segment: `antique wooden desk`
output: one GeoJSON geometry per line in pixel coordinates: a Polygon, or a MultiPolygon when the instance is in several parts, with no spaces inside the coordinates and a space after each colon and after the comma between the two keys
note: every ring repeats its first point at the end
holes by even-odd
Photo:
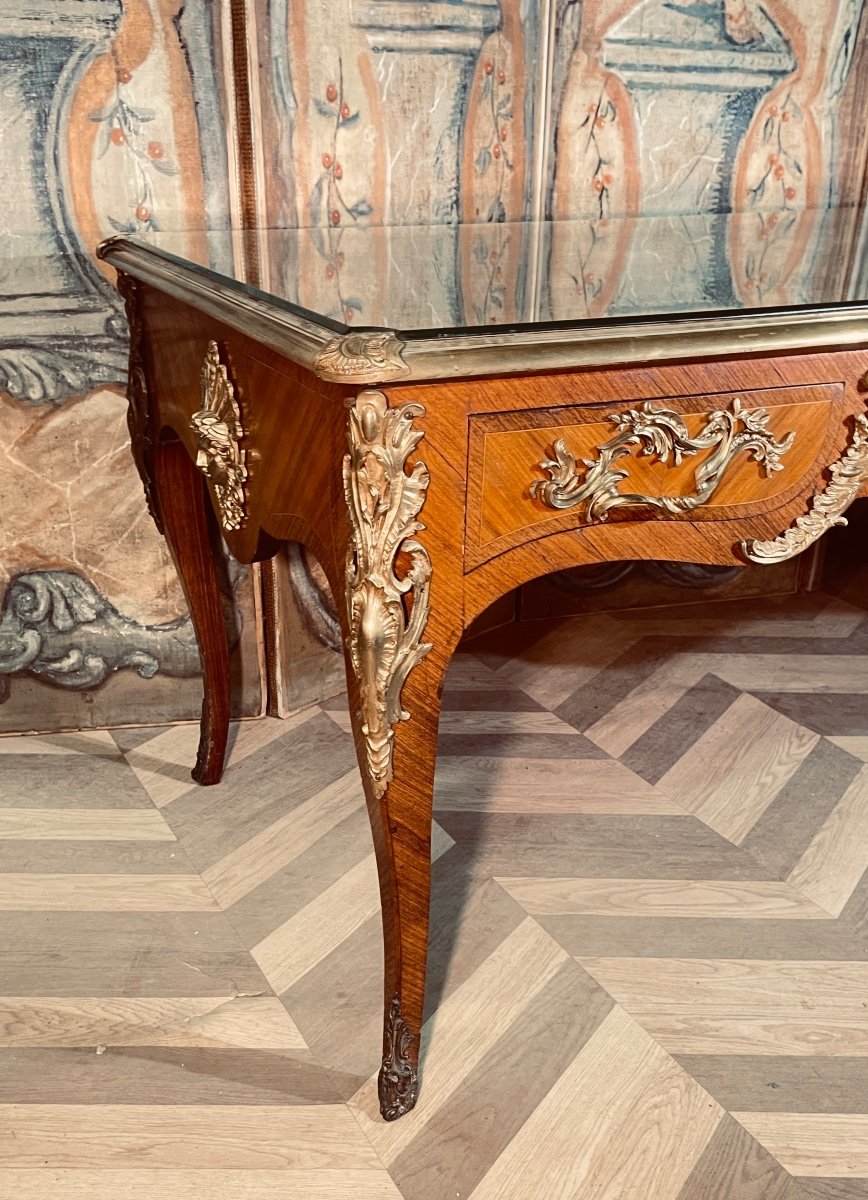
{"type": "Polygon", "coordinates": [[[244,564],[269,558],[286,539],[304,543],[320,561],[341,610],[352,721],[379,867],[385,942],[385,1035],[379,1097],[384,1118],[399,1117],[415,1104],[428,934],[432,792],[441,691],[449,660],[467,624],[500,595],[541,574],[586,563],[647,558],[715,564],[779,562],[812,544],[868,486],[868,305],[805,286],[802,306],[745,310],[714,311],[713,298],[689,311],[650,314],[590,319],[594,291],[568,270],[576,319],[548,324],[535,315],[540,300],[514,300],[478,229],[450,233],[465,296],[414,288],[414,266],[443,251],[442,233],[352,229],[339,251],[333,234],[266,231],[258,235],[284,283],[259,290],[207,268],[207,238],[199,264],[177,256],[167,234],[148,245],[120,237],[101,246],[101,257],[118,269],[132,333],[129,420],[134,454],[152,514],[170,543],[194,618],[204,667],[205,701],[195,779],[206,786],[222,777],[228,718],[228,651],[208,530],[208,496],[231,552],[244,564]],[[318,274],[307,292],[326,297],[306,309],[286,298],[299,293],[308,261],[318,274]],[[350,255],[368,284],[360,299],[346,300],[350,255]],[[497,323],[467,327],[462,304],[474,315],[497,323]]]}

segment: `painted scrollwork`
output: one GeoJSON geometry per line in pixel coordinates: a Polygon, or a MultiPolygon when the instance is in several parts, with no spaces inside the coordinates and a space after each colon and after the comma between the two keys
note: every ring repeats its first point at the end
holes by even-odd
{"type": "Polygon", "coordinates": [[[192,678],[201,672],[194,628],[189,617],[182,617],[161,625],[145,626],[119,613],[88,580],[74,572],[53,570],[18,574],[9,585],[0,614],[0,700],[5,699],[5,682],[10,676],[27,674],[62,689],[94,689],[120,669],[134,669],[142,678],[151,678],[158,674],[192,678]]]}
{"type": "Polygon", "coordinates": [[[847,521],[843,514],[855,498],[868,473],[868,417],[859,413],[854,419],[853,433],[843,456],[830,467],[830,480],[825,489],[812,499],[809,512],[797,518],[794,524],[777,538],[763,541],[755,540],[742,542],[740,546],[741,556],[750,562],[763,564],[784,561],[804,551],[834,525],[846,525],[847,521]]]}
{"type": "Polygon", "coordinates": [[[230,532],[240,529],[245,521],[246,501],[245,487],[248,476],[245,451],[239,445],[244,436],[240,411],[226,365],[221,360],[219,347],[216,342],[210,341],[201,374],[201,390],[202,408],[191,417],[191,424],[196,433],[198,450],[196,464],[213,486],[223,530],[230,532]]]}
{"type": "MultiPolygon", "coordinates": [[[[119,671],[133,670],[144,680],[160,675],[178,678],[195,678],[201,674],[201,663],[195,631],[189,614],[158,624],[145,624],[127,616],[114,607],[88,579],[73,571],[51,569],[21,573],[13,577],[0,607],[0,704],[9,697],[11,678],[29,675],[42,683],[66,690],[95,690],[119,671]]],[[[240,612],[233,598],[247,571],[229,561],[222,601],[229,643],[234,647],[240,636],[240,612]]]]}
{"type": "Polygon", "coordinates": [[[346,600],[351,661],[360,686],[361,720],[367,751],[367,766],[375,796],[383,796],[392,777],[393,725],[410,717],[401,705],[401,691],[409,673],[432,647],[420,641],[429,616],[429,591],[432,568],[428,552],[414,536],[425,527],[418,519],[430,480],[426,466],[418,460],[408,475],[406,461],[424,434],[413,425],[414,418],[424,414],[423,406],[413,403],[390,409],[384,393],[364,390],[349,407],[348,450],[343,466],[344,489],[351,523],[352,536],[346,570],[346,600]],[[401,551],[410,564],[401,578],[396,572],[396,557],[401,551]]]}
{"type": "Polygon", "coordinates": [[[656,408],[650,400],[639,409],[613,415],[609,418],[620,432],[598,449],[595,459],[582,459],[583,472],[561,438],[554,443],[554,459],[539,464],[551,478],[534,481],[530,494],[551,509],[567,509],[586,504],[585,515],[589,523],[604,522],[613,509],[630,506],[648,506],[674,514],[692,511],[708,501],[716,491],[732,461],[744,450],[763,467],[766,475],[784,469],[780,458],[793,445],[794,433],[777,440],[768,426],[769,415],[764,409],[746,410],[736,397],[730,409],[710,412],[700,433],[692,438],[682,416],[672,410],[656,408]],[[618,488],[629,472],[613,465],[638,445],[640,456],[654,456],[668,465],[679,466],[685,457],[709,450],[713,451],[696,469],[693,495],[660,496],[620,493],[618,488]]]}
{"type": "Polygon", "coordinates": [[[378,383],[407,374],[409,369],[402,357],[403,344],[392,332],[372,333],[357,332],[335,338],[326,345],[317,357],[314,368],[319,377],[340,381],[350,381],[360,383],[378,383]]]}
{"type": "Polygon", "coordinates": [[[49,402],[60,403],[72,395],[80,395],[92,390],[99,382],[116,383],[122,371],[119,365],[119,352],[108,359],[92,357],[87,348],[69,339],[57,338],[52,346],[0,346],[0,391],[26,404],[39,405],[49,402]]]}
{"type": "Polygon", "coordinates": [[[400,1001],[396,995],[392,1000],[387,1014],[384,1035],[384,1057],[378,1080],[378,1095],[382,1117],[388,1121],[395,1120],[413,1108],[418,1094],[418,1082],[417,1073],[409,1057],[409,1053],[413,1038],[402,1017],[400,1001]]]}

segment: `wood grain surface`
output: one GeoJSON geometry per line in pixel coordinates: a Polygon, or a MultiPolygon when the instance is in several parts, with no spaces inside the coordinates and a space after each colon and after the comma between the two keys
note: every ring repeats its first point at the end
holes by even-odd
{"type": "MultiPolygon", "coordinates": [[[[291,721],[232,726],[226,778],[212,789],[193,784],[185,762],[195,750],[196,729],[122,730],[103,736],[10,739],[0,744],[0,882],[9,877],[18,905],[0,913],[0,1195],[36,1200],[166,1200],[292,1196],[294,1200],[440,1200],[445,1196],[539,1196],[563,1200],[866,1200],[865,1122],[868,1111],[868,888],[863,757],[868,636],[863,574],[846,593],[710,606],[695,624],[681,607],[489,633],[455,654],[445,685],[434,811],[430,964],[421,1055],[424,1084],[416,1110],[392,1125],[380,1120],[376,1096],[382,993],[377,875],[345,698],[336,699],[291,721]],[[706,785],[722,826],[731,805],[734,842],[674,799],[667,786],[719,728],[763,728],[769,762],[779,762],[781,724],[815,738],[788,778],[769,772],[774,799],[750,811],[755,823],[744,836],[742,795],[725,784],[739,762],[705,755],[706,785]],[[214,900],[208,909],[161,908],[167,878],[214,900]],[[56,908],[41,901],[48,875],[56,908]],[[119,816],[136,818],[119,841],[119,816]],[[600,746],[618,729],[616,754],[600,746]]],[[[757,738],[742,766],[753,780],[763,747],[757,738]]]]}

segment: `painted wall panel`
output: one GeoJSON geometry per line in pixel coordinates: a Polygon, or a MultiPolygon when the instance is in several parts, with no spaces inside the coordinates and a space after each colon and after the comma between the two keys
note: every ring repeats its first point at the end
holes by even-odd
{"type": "MultiPolygon", "coordinates": [[[[115,232],[147,233],[161,227],[190,230],[191,245],[206,218],[228,224],[227,136],[218,84],[218,30],[210,4],[176,0],[6,0],[0,11],[0,157],[5,183],[0,203],[0,695],[0,731],[161,721],[196,717],[201,703],[198,655],[185,605],[164,544],[149,519],[129,450],[125,416],[126,330],[120,299],[92,255],[97,241],[115,232]]],[[[252,573],[226,568],[227,619],[236,645],[237,710],[258,713],[262,705],[257,601],[252,573]]]]}

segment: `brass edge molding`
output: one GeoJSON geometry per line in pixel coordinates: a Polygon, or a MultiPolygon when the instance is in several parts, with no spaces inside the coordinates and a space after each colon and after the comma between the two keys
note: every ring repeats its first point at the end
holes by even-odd
{"type": "Polygon", "coordinates": [[[418,1094],[418,1083],[417,1072],[408,1055],[414,1039],[402,1017],[400,998],[394,996],[387,1011],[384,1030],[384,1053],[382,1065],[378,1078],[378,1095],[381,1114],[386,1121],[395,1120],[414,1108],[418,1094]]]}
{"type": "Polygon", "coordinates": [[[465,379],[491,374],[510,374],[549,370],[598,368],[713,358],[723,355],[758,356],[792,351],[864,349],[868,304],[850,307],[789,313],[750,314],[698,316],[664,320],[609,320],[590,326],[577,321],[561,328],[499,331],[408,339],[404,352],[412,380],[465,379]]]}
{"type": "Polygon", "coordinates": [[[741,542],[738,549],[744,559],[752,563],[764,564],[784,561],[800,553],[814,543],[831,527],[848,523],[842,514],[856,497],[868,471],[868,418],[863,413],[854,416],[854,428],[844,454],[829,468],[830,479],[824,490],[812,498],[809,512],[798,517],[792,526],[778,537],[770,540],[750,540],[741,542]]]}
{"type": "Polygon", "coordinates": [[[695,437],[691,437],[683,417],[675,411],[657,407],[649,400],[640,407],[607,417],[619,432],[596,450],[595,457],[581,460],[583,471],[561,438],[554,443],[554,457],[539,464],[551,478],[532,482],[530,492],[548,508],[563,510],[585,505],[585,519],[590,523],[607,521],[610,511],[621,507],[646,506],[674,514],[692,511],[711,500],[734,459],[744,451],[762,466],[767,476],[784,468],[781,458],[791,447],[796,436],[791,432],[778,441],[768,427],[769,415],[765,408],[743,409],[737,396],[729,409],[714,410],[707,415],[703,427],[695,437]],[[679,466],[685,458],[710,449],[711,453],[696,468],[693,495],[661,496],[621,493],[618,486],[630,475],[628,469],[613,465],[630,454],[632,447],[638,446],[640,456],[655,457],[668,466],[679,466]]]}
{"type": "Polygon", "coordinates": [[[117,288],[124,301],[130,335],[128,376],[126,393],[128,402],[127,423],[130,434],[132,455],[143,486],[148,510],[160,533],[163,529],[155,485],[151,475],[151,459],[153,446],[149,430],[149,402],[147,378],[144,365],[144,334],[140,308],[140,290],[138,280],[119,271],[117,282],[117,288]]]}
{"type": "Polygon", "coordinates": [[[320,378],[335,382],[366,383],[378,383],[408,375],[409,369],[401,354],[405,345],[391,331],[381,332],[355,332],[333,338],[318,355],[314,363],[314,371],[320,378]]]}
{"type": "Polygon", "coordinates": [[[310,369],[319,353],[334,335],[333,331],[278,304],[264,294],[251,294],[246,284],[231,280],[194,264],[185,262],[152,246],[139,245],[120,235],[105,240],[97,248],[98,258],[165,295],[182,302],[310,369]]]}
{"type": "MultiPolygon", "coordinates": [[[[379,375],[373,367],[363,375],[321,376],[335,382],[377,383],[400,377],[407,380],[466,379],[484,375],[656,363],[730,355],[748,356],[790,351],[859,348],[864,350],[868,303],[797,312],[698,316],[657,320],[609,320],[591,325],[579,322],[548,329],[535,328],[406,338],[393,374],[379,375]]],[[[341,341],[333,329],[265,295],[250,294],[245,284],[225,278],[151,246],[140,245],[123,236],[115,236],[100,244],[97,255],[115,267],[209,315],[313,371],[321,352],[341,341]]],[[[400,331],[384,330],[363,336],[383,336],[400,341],[400,331]]]]}
{"type": "Polygon", "coordinates": [[[408,458],[424,434],[413,422],[426,411],[420,404],[408,403],[391,409],[383,392],[366,390],[348,403],[348,452],[343,461],[344,490],[352,530],[347,559],[345,596],[351,661],[360,686],[360,715],[366,747],[368,774],[376,797],[383,797],[392,778],[393,726],[411,715],[401,707],[401,691],[409,673],[430,650],[432,645],[420,643],[430,612],[429,594],[432,565],[427,551],[414,536],[425,528],[418,519],[430,480],[425,463],[417,461],[408,475],[405,468],[408,458]],[[401,579],[396,575],[396,558],[400,550],[409,557],[409,566],[401,579]],[[412,606],[408,615],[407,598],[412,606]]]}
{"type": "Polygon", "coordinates": [[[197,440],[196,465],[212,485],[222,527],[227,532],[237,531],[243,526],[246,515],[246,483],[248,476],[245,451],[240,444],[245,435],[234,388],[229,378],[227,367],[221,359],[219,346],[213,339],[209,343],[200,376],[201,409],[192,415],[190,423],[197,440]]]}

